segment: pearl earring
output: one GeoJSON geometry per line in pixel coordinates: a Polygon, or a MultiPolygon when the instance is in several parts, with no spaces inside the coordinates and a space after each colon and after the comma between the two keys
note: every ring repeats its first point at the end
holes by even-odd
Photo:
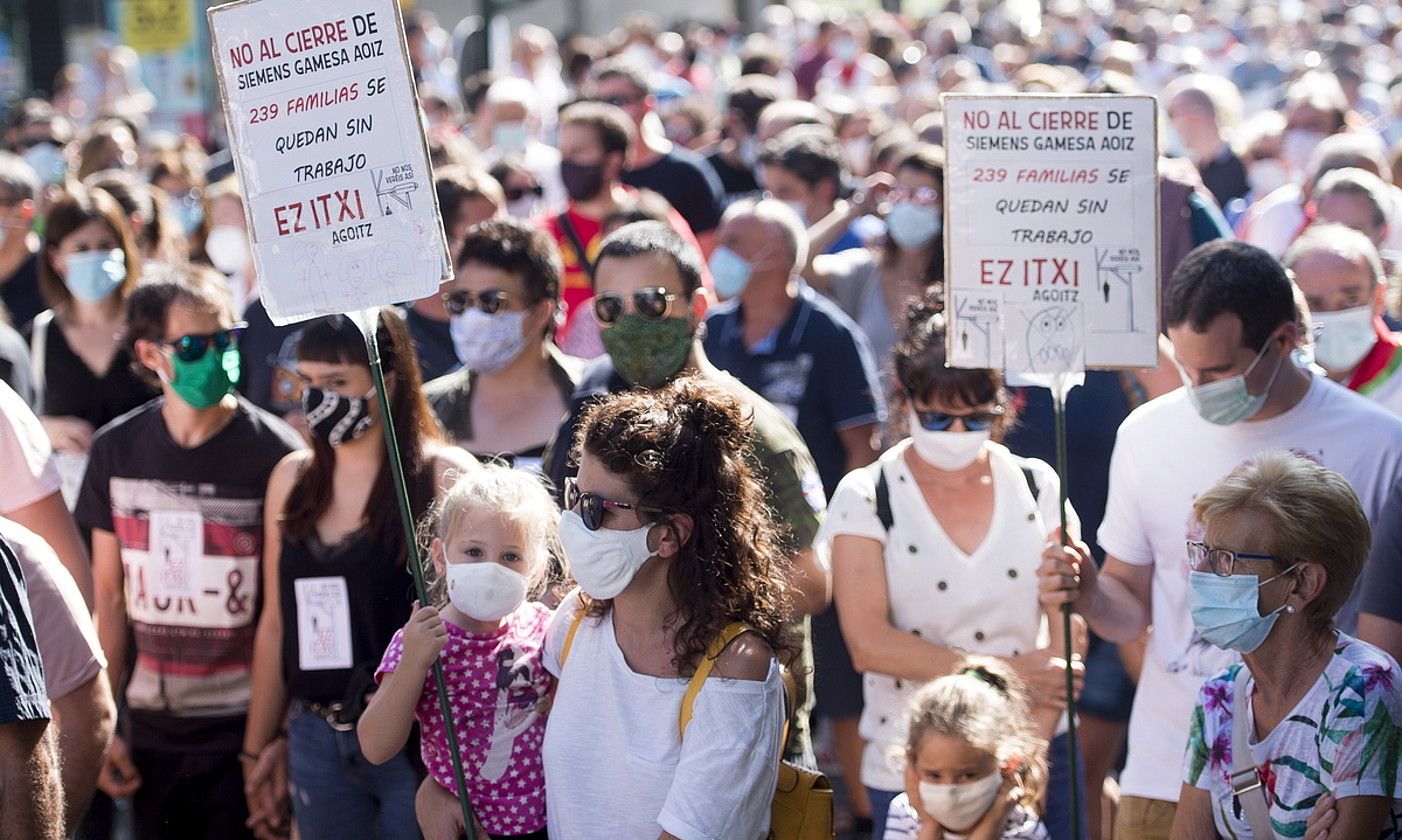
{"type": "Polygon", "coordinates": [[[1294,614],[1296,611],[1293,605],[1285,605],[1284,609],[1283,611],[1287,614],[1294,614]]]}

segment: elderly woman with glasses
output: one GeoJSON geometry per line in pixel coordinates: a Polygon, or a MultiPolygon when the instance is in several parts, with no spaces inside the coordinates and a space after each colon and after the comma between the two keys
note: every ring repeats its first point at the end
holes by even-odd
{"type": "MultiPolygon", "coordinates": [[[[1064,728],[1065,679],[1060,615],[1051,622],[1039,603],[1035,573],[1047,543],[1056,538],[1060,489],[1056,473],[1042,461],[1018,458],[996,441],[1013,419],[1014,408],[997,371],[946,368],[944,317],[938,292],[933,290],[909,309],[906,333],[893,352],[897,387],[891,404],[904,407],[910,434],[871,465],[848,474],[835,492],[824,529],[830,543],[838,618],[856,669],[865,675],[861,734],[867,741],[860,774],[873,806],[874,837],[880,837],[890,801],[904,789],[903,766],[889,757],[901,754],[906,734],[902,712],[920,685],[949,672],[969,652],[1003,658],[1030,686],[1042,735],[1051,739],[1052,777],[1046,822],[1053,838],[1071,837],[1064,728]]],[[[1067,510],[1071,531],[1079,527],[1073,511],[1067,510]]]]}
{"type": "Polygon", "coordinates": [[[748,461],[750,424],[740,402],[699,377],[684,377],[660,389],[607,396],[586,412],[574,443],[579,477],[567,481],[560,539],[580,588],[564,598],[545,640],[544,666],[559,679],[543,746],[549,833],[556,837],[716,837],[757,840],[767,834],[783,732],[782,692],[778,657],[787,653],[782,629],[788,609],[784,561],[759,478],[748,461]],[[690,701],[684,700],[693,678],[701,687],[690,701]]]}
{"type": "Polygon", "coordinates": [[[1188,541],[1189,608],[1197,635],[1213,646],[1240,653],[1243,661],[1207,681],[1199,691],[1184,762],[1184,782],[1173,826],[1173,838],[1260,837],[1396,837],[1402,817],[1398,778],[1402,765],[1402,688],[1397,664],[1386,652],[1335,630],[1332,619],[1351,593],[1370,551],[1370,528],[1355,492],[1341,476],[1303,456],[1272,450],[1239,467],[1193,503],[1199,538],[1188,541]],[[1318,806],[1327,822],[1310,819],[1318,806]]]}

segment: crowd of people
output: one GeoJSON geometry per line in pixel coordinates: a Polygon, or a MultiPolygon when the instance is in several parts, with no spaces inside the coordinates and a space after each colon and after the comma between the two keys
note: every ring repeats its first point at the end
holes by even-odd
{"type": "MultiPolygon", "coordinates": [[[[29,838],[420,838],[509,838],[766,838],[780,774],[799,767],[838,779],[837,834],[873,840],[1402,837],[1402,310],[1402,6],[1309,0],[1268,5],[954,1],[930,17],[767,5],[753,29],[635,15],[602,39],[520,26],[500,71],[465,72],[452,36],[425,13],[406,26],[453,276],[435,295],[380,308],[371,326],[341,315],[278,327],[263,309],[239,184],[227,151],[150,127],[150,95],[74,96],[83,67],[66,68],[50,93],[7,104],[0,133],[0,834],[29,838]],[[1090,371],[1066,399],[1067,469],[1059,471],[1050,393],[946,363],[943,119],[940,93],[1153,94],[1159,101],[1160,363],[1154,371],[1090,371]],[[402,468],[414,534],[401,523],[390,443],[402,468]],[[366,329],[379,346],[385,387],[376,389],[366,329]]],[[[135,80],[135,52],[115,47],[104,59],[135,80]]]]}

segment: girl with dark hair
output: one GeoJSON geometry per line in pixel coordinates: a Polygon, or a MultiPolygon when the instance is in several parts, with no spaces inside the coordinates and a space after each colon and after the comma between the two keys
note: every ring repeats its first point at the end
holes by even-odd
{"type": "Polygon", "coordinates": [[[132,368],[132,356],[123,343],[128,298],[137,285],[142,263],[123,210],[107,192],[74,185],[60,195],[48,211],[39,263],[40,288],[50,308],[36,316],[29,326],[30,354],[38,398],[37,412],[56,452],[65,483],[65,496],[72,505],[94,431],[152,398],[154,391],[132,368]]]}
{"type": "MultiPolygon", "coordinates": [[[[1016,457],[997,442],[1013,419],[1014,408],[998,371],[946,368],[944,314],[937,289],[910,307],[906,334],[894,351],[894,371],[900,387],[892,395],[892,405],[902,412],[910,434],[871,465],[848,474],[834,493],[823,534],[831,545],[835,604],[855,668],[866,675],[860,732],[867,741],[860,774],[873,806],[874,837],[880,837],[890,802],[904,787],[900,767],[887,759],[903,739],[902,712],[918,685],[949,672],[965,651],[1000,657],[1029,684],[1039,705],[1033,711],[1044,736],[1059,735],[1052,756],[1064,756],[1065,680],[1060,615],[1050,617],[1039,604],[1035,573],[1045,544],[1057,535],[1059,484],[1057,474],[1044,462],[1016,457]]],[[[1054,838],[1071,837],[1065,781],[1054,790],[1047,821],[1054,838]]],[[[1072,530],[1080,528],[1073,511],[1067,510],[1072,530]]]]}
{"type": "MultiPolygon", "coordinates": [[[[282,460],[269,480],[265,508],[264,580],[268,591],[254,644],[254,695],[243,751],[249,809],[254,823],[277,826],[288,793],[274,782],[285,761],[299,834],[307,840],[367,836],[367,825],[380,838],[418,837],[412,806],[419,777],[403,750],[383,765],[373,765],[361,754],[354,729],[374,684],[374,669],[392,636],[409,618],[413,601],[407,557],[366,346],[360,330],[345,316],[333,316],[308,323],[297,346],[298,366],[304,380],[303,403],[313,448],[282,460]],[[288,730],[280,728],[291,703],[288,730]]],[[[379,311],[377,334],[386,373],[387,396],[415,520],[422,518],[458,472],[476,468],[470,456],[442,442],[424,395],[403,317],[389,307],[379,311]]]]}
{"type": "Polygon", "coordinates": [[[940,147],[919,143],[909,148],[896,164],[894,185],[886,175],[870,180],[861,200],[852,201],[818,223],[810,231],[810,263],[803,275],[815,288],[832,298],[865,332],[878,359],[886,358],[898,340],[908,299],[921,296],[927,288],[944,283],[944,255],[942,233],[944,154],[940,147]],[[887,235],[881,249],[855,248],[832,254],[822,253],[835,238],[860,216],[879,213],[884,215],[887,235]]]}
{"type": "Polygon", "coordinates": [[[566,596],[547,635],[544,663],[560,681],[545,736],[544,759],[550,835],[563,837],[718,837],[752,840],[766,836],[784,725],[778,657],[787,651],[782,629],[788,611],[785,561],[754,470],[748,459],[750,427],[738,402],[698,378],[683,378],[662,389],[609,396],[587,411],[577,437],[578,478],[567,480],[560,537],[580,590],[566,596]],[[688,717],[683,701],[691,676],[714,665],[702,678],[688,717]]]}

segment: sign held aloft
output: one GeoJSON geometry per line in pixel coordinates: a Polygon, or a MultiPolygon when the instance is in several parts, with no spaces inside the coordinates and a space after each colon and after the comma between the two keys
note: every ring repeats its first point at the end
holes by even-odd
{"type": "Polygon", "coordinates": [[[273,322],[279,324],[420,298],[433,294],[452,275],[397,0],[239,0],[208,10],[214,55],[263,301],[273,322]]]}
{"type": "Polygon", "coordinates": [[[1157,363],[1159,242],[1156,102],[1149,96],[1075,95],[944,95],[946,151],[946,303],[949,364],[958,367],[1003,369],[1014,375],[1055,375],[1093,368],[1154,367],[1157,363]]]}

